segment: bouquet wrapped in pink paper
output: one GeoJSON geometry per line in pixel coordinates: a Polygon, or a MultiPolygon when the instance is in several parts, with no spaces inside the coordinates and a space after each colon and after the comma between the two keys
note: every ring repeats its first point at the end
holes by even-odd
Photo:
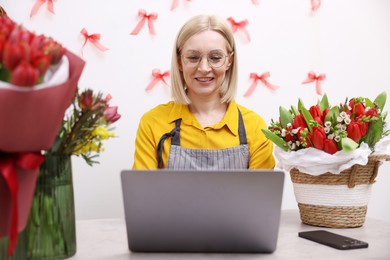
{"type": "Polygon", "coordinates": [[[30,209],[39,167],[44,158],[40,150],[46,150],[51,148],[61,127],[65,112],[76,94],[78,81],[85,64],[83,60],[67,50],[51,38],[35,34],[25,29],[6,16],[0,16],[0,155],[0,237],[9,236],[10,241],[8,249],[8,255],[12,255],[17,242],[18,233],[25,228],[30,209]]]}
{"type": "Polygon", "coordinates": [[[0,131],[0,151],[7,152],[34,151],[50,148],[60,128],[65,112],[74,96],[77,88],[77,83],[81,75],[85,62],[52,39],[41,35],[37,35],[28,31],[4,15],[0,20],[0,120],[1,124],[0,131]]]}

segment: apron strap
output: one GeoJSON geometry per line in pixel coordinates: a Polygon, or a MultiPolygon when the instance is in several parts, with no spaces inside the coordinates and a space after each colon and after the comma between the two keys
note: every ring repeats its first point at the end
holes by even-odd
{"type": "Polygon", "coordinates": [[[238,108],[239,120],[239,125],[238,130],[240,142],[240,145],[245,145],[247,144],[247,140],[245,126],[243,120],[242,115],[239,109],[238,108]]]}
{"type": "Polygon", "coordinates": [[[165,133],[160,139],[157,148],[158,163],[158,167],[160,170],[163,166],[162,154],[163,150],[163,145],[165,140],[170,137],[172,138],[171,143],[172,144],[180,145],[180,129],[181,119],[179,119],[175,121],[175,127],[171,132],[165,133]]]}

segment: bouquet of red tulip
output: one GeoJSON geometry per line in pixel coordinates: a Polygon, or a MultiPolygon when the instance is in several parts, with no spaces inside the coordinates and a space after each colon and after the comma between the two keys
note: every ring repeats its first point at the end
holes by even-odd
{"type": "Polygon", "coordinates": [[[52,147],[62,123],[65,112],[75,95],[77,88],[77,83],[81,75],[85,62],[49,37],[34,34],[12,20],[3,14],[0,18],[0,165],[0,237],[8,235],[10,240],[8,251],[8,255],[12,254],[16,245],[18,233],[25,228],[38,173],[39,167],[43,160],[41,150],[46,150],[52,147]]]}
{"type": "MultiPolygon", "coordinates": [[[[315,159],[318,164],[325,164],[328,162],[334,166],[335,162],[330,163],[329,161],[342,156],[350,160],[357,155],[363,158],[363,163],[367,161],[367,156],[375,150],[375,145],[382,139],[390,133],[390,130],[385,130],[385,120],[388,112],[383,112],[386,100],[386,93],[382,92],[373,101],[368,98],[361,97],[348,99],[343,103],[336,106],[331,106],[326,95],[316,104],[307,109],[300,99],[297,107],[292,106],[288,109],[281,107],[279,108],[280,116],[278,121],[271,120],[271,123],[267,129],[262,129],[262,132],[273,142],[278,146],[274,153],[279,160],[281,165],[289,165],[288,170],[294,167],[302,167],[302,161],[308,159],[312,164],[315,159]]],[[[344,169],[351,164],[345,164],[339,169],[344,169]]],[[[339,163],[344,164],[344,160],[339,163]]],[[[314,164],[315,167],[319,165],[314,164]]]]}
{"type": "Polygon", "coordinates": [[[77,87],[77,83],[85,63],[78,57],[67,50],[60,44],[49,37],[32,33],[6,16],[0,16],[0,122],[6,122],[5,127],[0,127],[0,151],[8,152],[31,151],[37,151],[50,148],[53,143],[62,121],[65,112],[75,94],[77,87]]]}

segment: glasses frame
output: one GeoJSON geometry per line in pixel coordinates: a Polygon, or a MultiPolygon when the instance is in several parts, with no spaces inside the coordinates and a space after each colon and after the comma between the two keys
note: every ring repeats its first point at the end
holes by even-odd
{"type": "Polygon", "coordinates": [[[191,63],[187,61],[186,60],[183,53],[179,56],[182,58],[183,62],[186,66],[195,68],[198,67],[204,56],[206,55],[206,59],[209,66],[215,69],[221,68],[222,66],[226,64],[226,60],[227,61],[230,54],[226,54],[221,50],[213,50],[206,53],[201,54],[199,59],[197,63],[191,63]],[[210,52],[214,52],[212,51],[221,51],[219,52],[223,53],[223,57],[225,58],[224,62],[219,66],[216,66],[211,63],[210,64],[209,57],[210,52]]]}

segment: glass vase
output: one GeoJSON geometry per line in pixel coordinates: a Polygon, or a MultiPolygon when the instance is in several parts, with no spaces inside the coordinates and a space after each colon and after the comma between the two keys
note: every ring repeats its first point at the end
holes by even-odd
{"type": "Polygon", "coordinates": [[[76,251],[75,215],[74,204],[74,197],[72,175],[71,156],[60,156],[48,155],[40,168],[34,196],[32,203],[30,214],[25,232],[27,243],[27,255],[28,259],[65,259],[74,255],[76,251]]]}
{"type": "Polygon", "coordinates": [[[27,259],[26,241],[26,237],[24,232],[20,232],[18,236],[18,240],[15,248],[11,256],[8,256],[7,252],[9,243],[9,239],[6,235],[5,237],[0,237],[0,259],[3,260],[16,260],[27,259]]]}

